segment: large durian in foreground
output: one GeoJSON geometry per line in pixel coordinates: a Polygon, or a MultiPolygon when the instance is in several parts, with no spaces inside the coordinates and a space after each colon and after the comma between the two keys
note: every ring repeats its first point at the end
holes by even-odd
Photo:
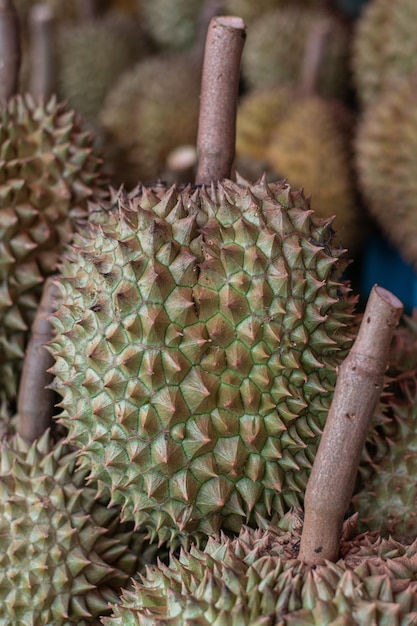
{"type": "Polygon", "coordinates": [[[410,546],[405,546],[393,540],[383,540],[376,534],[360,535],[350,540],[343,541],[341,557],[337,562],[311,566],[296,560],[302,522],[298,512],[293,512],[281,520],[277,526],[254,530],[243,527],[237,538],[210,539],[203,551],[193,546],[189,552],[182,550],[179,558],[171,557],[169,566],[159,564],[148,569],[140,582],[135,582],[132,590],[124,592],[119,603],[113,607],[113,615],[102,619],[104,626],[156,626],[162,624],[181,626],[314,626],[408,626],[414,623],[417,615],[417,542],[410,546]]]}
{"type": "Polygon", "coordinates": [[[142,536],[121,524],[117,507],[109,508],[106,501],[100,501],[94,488],[85,486],[85,471],[76,471],[76,454],[61,442],[54,445],[47,431],[44,436],[30,445],[18,436],[0,444],[0,535],[1,539],[0,560],[0,623],[9,625],[40,624],[59,626],[98,624],[98,617],[109,613],[108,603],[116,601],[121,589],[145,562],[151,562],[154,550],[145,543],[142,536]]]}
{"type": "Polygon", "coordinates": [[[0,248],[1,253],[0,276],[0,398],[14,398],[26,342],[27,334],[37,308],[44,278],[55,272],[58,256],[65,244],[69,242],[78,223],[85,220],[88,201],[94,196],[105,197],[107,180],[104,174],[101,160],[94,150],[92,137],[83,130],[80,120],[75,114],[53,98],[46,102],[37,102],[28,95],[12,97],[7,104],[0,107],[0,248]]]}
{"type": "Polygon", "coordinates": [[[302,193],[292,191],[285,182],[267,185],[263,179],[256,184],[224,180],[207,187],[138,188],[130,200],[124,195],[100,227],[91,226],[90,237],[79,239],[61,275],[62,304],[53,320],[57,335],[51,347],[56,390],[63,396],[60,420],[69,430],[69,440],[79,448],[82,465],[88,467],[104,493],[111,493],[114,501],[123,504],[124,517],[174,543],[217,532],[221,527],[237,531],[244,520],[252,522],[300,503],[335,384],[336,371],[351,344],[353,303],[338,276],[345,266],[338,249],[332,249],[330,221],[315,217],[302,193]]]}
{"type": "Polygon", "coordinates": [[[395,89],[386,91],[373,101],[367,108],[359,122],[355,145],[356,163],[359,185],[370,213],[385,234],[396,246],[403,257],[417,268],[417,216],[415,199],[416,195],[415,181],[417,176],[417,113],[414,105],[417,93],[417,73],[397,85],[395,89]]]}

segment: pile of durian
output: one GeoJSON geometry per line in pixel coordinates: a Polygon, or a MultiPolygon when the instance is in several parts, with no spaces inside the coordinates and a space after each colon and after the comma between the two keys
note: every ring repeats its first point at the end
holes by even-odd
{"type": "Polygon", "coordinates": [[[351,3],[320,0],[129,1],[45,0],[42,12],[23,0],[0,0],[0,58],[21,61],[18,89],[1,87],[0,129],[0,626],[65,626],[312,626],[413,624],[417,619],[417,432],[416,428],[417,320],[406,315],[394,332],[382,395],[373,416],[335,562],[308,563],[299,559],[305,492],[335,392],[338,374],[354,343],[363,314],[345,272],[359,251],[364,229],[398,211],[385,228],[413,263],[413,150],[413,56],[410,50],[417,13],[411,1],[351,3]],[[247,25],[236,124],[236,157],[230,177],[196,185],[199,101],[207,26],[214,14],[241,15],[247,25]],[[378,38],[382,24],[394,54],[385,60],[378,38]],[[4,24],[21,37],[1,39],[4,24]],[[184,166],[180,157],[187,146],[192,151],[184,166]]]}

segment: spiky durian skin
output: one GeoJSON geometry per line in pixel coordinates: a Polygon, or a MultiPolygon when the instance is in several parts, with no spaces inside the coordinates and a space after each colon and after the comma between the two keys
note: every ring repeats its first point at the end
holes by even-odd
{"type": "Polygon", "coordinates": [[[57,259],[64,245],[69,242],[78,223],[86,218],[88,201],[95,195],[105,197],[107,181],[102,168],[102,161],[92,148],[92,137],[83,130],[76,114],[52,98],[47,103],[39,103],[28,95],[12,97],[8,103],[0,108],[0,235],[1,262],[0,273],[0,394],[2,398],[14,398],[26,342],[28,330],[37,308],[44,278],[56,271],[57,259]]]}
{"type": "Polygon", "coordinates": [[[359,185],[370,213],[385,234],[395,245],[403,257],[417,268],[417,214],[415,210],[415,182],[417,175],[417,113],[414,104],[417,93],[417,88],[414,80],[404,79],[395,89],[384,92],[369,105],[360,120],[355,143],[355,154],[359,185]]]}
{"type": "Polygon", "coordinates": [[[59,84],[59,96],[86,118],[97,122],[96,118],[103,105],[104,99],[122,73],[132,66],[147,53],[147,41],[138,21],[129,16],[112,11],[100,19],[88,20],[61,29],[58,40],[59,84]]]}
{"type": "Polygon", "coordinates": [[[124,183],[131,187],[135,186],[138,180],[145,182],[157,180],[165,170],[167,157],[176,147],[184,145],[194,145],[197,137],[198,113],[198,106],[200,91],[200,70],[190,57],[181,55],[175,56],[160,55],[147,58],[141,61],[123,75],[108,95],[100,115],[100,120],[109,137],[109,157],[114,164],[116,184],[124,183]]]}
{"type": "Polygon", "coordinates": [[[210,539],[204,550],[192,547],[190,551],[182,550],[179,558],[172,557],[168,566],[159,564],[148,569],[140,582],[135,582],[132,590],[124,592],[118,605],[113,606],[113,615],[102,619],[104,626],[156,626],[163,623],[178,626],[209,626],[220,624],[224,626],[367,626],[372,623],[376,626],[395,624],[409,626],[417,615],[417,568],[415,562],[417,543],[408,547],[392,540],[383,540],[374,535],[360,536],[354,540],[345,542],[343,557],[336,562],[312,567],[298,561],[296,547],[300,540],[300,525],[292,512],[292,519],[282,519],[278,526],[255,530],[242,528],[237,538],[210,539]]]}
{"type": "Polygon", "coordinates": [[[266,160],[270,168],[277,173],[279,178],[284,177],[294,187],[304,187],[305,192],[312,195],[312,207],[320,217],[329,217],[335,215],[334,227],[340,242],[352,255],[358,251],[364,222],[361,218],[355,188],[351,136],[354,129],[353,116],[339,103],[313,96],[292,103],[291,108],[270,133],[270,138],[265,147],[266,160]]]}
{"type": "Polygon", "coordinates": [[[109,613],[108,603],[116,601],[121,589],[137,571],[142,561],[140,553],[141,540],[120,523],[119,510],[98,500],[95,489],[85,485],[85,471],[76,471],[76,454],[63,442],[53,445],[46,432],[41,439],[30,445],[18,436],[0,444],[0,534],[1,538],[0,559],[0,623],[14,625],[23,624],[84,625],[98,622],[98,617],[109,613]]]}
{"type": "Polygon", "coordinates": [[[344,97],[348,89],[348,61],[350,32],[345,23],[332,14],[323,10],[291,4],[267,12],[255,20],[248,35],[242,55],[242,75],[250,89],[257,90],[282,86],[300,86],[306,46],[306,42],[315,25],[327,19],[329,28],[322,60],[317,76],[315,87],[316,93],[324,96],[344,97]]]}
{"type": "Polygon", "coordinates": [[[314,218],[302,193],[292,191],[285,182],[267,185],[263,179],[254,185],[226,180],[207,188],[138,189],[131,200],[122,196],[117,209],[100,228],[93,226],[90,238],[79,241],[59,280],[62,290],[62,305],[53,320],[57,335],[50,347],[54,358],[55,389],[63,396],[60,420],[69,430],[69,439],[80,448],[81,461],[115,501],[123,504],[125,517],[174,543],[215,533],[222,527],[238,531],[242,522],[279,513],[300,502],[335,384],[336,370],[350,347],[353,304],[346,285],[337,280],[344,263],[337,249],[331,251],[329,221],[314,218]]]}
{"type": "Polygon", "coordinates": [[[394,2],[387,0],[372,0],[364,8],[361,16],[357,23],[352,45],[352,59],[353,79],[360,103],[365,107],[371,103],[375,97],[382,93],[386,88],[395,90],[398,80],[410,75],[417,70],[417,43],[415,35],[415,26],[417,19],[417,4],[412,0],[398,0],[394,2]]]}
{"type": "Polygon", "coordinates": [[[417,493],[417,414],[416,379],[417,357],[417,329],[416,318],[404,317],[406,323],[398,327],[395,332],[390,352],[390,363],[387,375],[387,382],[379,409],[379,426],[374,431],[372,439],[367,445],[359,473],[359,486],[353,498],[353,504],[359,515],[360,524],[359,528],[364,531],[375,530],[385,536],[391,536],[398,540],[410,543],[417,538],[417,515],[416,511],[417,493]]]}

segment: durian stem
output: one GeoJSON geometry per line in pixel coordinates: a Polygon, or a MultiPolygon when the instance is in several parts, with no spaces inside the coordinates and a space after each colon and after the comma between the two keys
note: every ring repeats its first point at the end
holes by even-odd
{"type": "Polygon", "coordinates": [[[307,485],[304,504],[305,516],[299,555],[299,560],[312,564],[319,564],[326,560],[337,561],[343,522],[353,493],[357,471],[371,420],[383,387],[384,375],[388,362],[390,345],[394,330],[403,311],[403,305],[392,293],[381,287],[374,285],[368,301],[357,337],[348,356],[339,368],[336,388],[312,471],[307,485]]]}
{"type": "Polygon", "coordinates": [[[29,18],[30,38],[30,61],[31,65],[30,74],[30,92],[37,98],[47,100],[54,93],[55,75],[54,32],[54,18],[52,10],[46,5],[42,4],[35,4],[31,10],[29,18]]]}
{"type": "Polygon", "coordinates": [[[6,101],[18,92],[19,84],[19,76],[21,57],[20,26],[17,12],[13,0],[0,0],[0,101],[6,101]]]}
{"type": "Polygon", "coordinates": [[[326,42],[330,33],[330,22],[328,17],[324,16],[314,24],[306,41],[301,74],[301,79],[298,91],[299,95],[305,98],[311,96],[316,93],[319,72],[321,62],[325,53],[326,42]]]}
{"type": "Polygon", "coordinates": [[[45,346],[53,338],[53,328],[47,317],[56,311],[57,286],[51,277],[45,281],[42,297],[31,330],[31,337],[26,350],[25,359],[20,384],[18,398],[18,421],[17,430],[22,437],[31,442],[40,437],[47,428],[51,426],[55,399],[54,391],[46,387],[52,382],[53,377],[48,371],[55,361],[45,346]]]}
{"type": "Polygon", "coordinates": [[[214,181],[230,177],[235,154],[236,116],[238,94],[240,62],[245,38],[245,24],[241,18],[229,16],[214,17],[210,22],[207,35],[202,75],[199,124],[197,143],[198,166],[196,178],[196,184],[209,184],[214,181]]]}

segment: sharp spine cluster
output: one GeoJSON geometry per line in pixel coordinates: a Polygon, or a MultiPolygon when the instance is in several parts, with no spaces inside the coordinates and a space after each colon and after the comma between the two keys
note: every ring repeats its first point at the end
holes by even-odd
{"type": "Polygon", "coordinates": [[[339,250],[330,250],[330,221],[314,218],[302,193],[292,191],[286,183],[250,185],[241,179],[237,184],[227,180],[207,188],[139,189],[133,197],[121,196],[117,207],[92,232],[90,237],[79,240],[60,280],[63,303],[53,320],[58,335],[50,348],[56,362],[54,368],[56,390],[63,396],[60,420],[69,430],[69,438],[80,450],[82,462],[114,501],[122,503],[125,517],[171,543],[217,532],[221,526],[237,531],[243,522],[283,512],[300,503],[335,382],[337,368],[351,344],[354,301],[338,278],[346,263],[339,250]]]}

